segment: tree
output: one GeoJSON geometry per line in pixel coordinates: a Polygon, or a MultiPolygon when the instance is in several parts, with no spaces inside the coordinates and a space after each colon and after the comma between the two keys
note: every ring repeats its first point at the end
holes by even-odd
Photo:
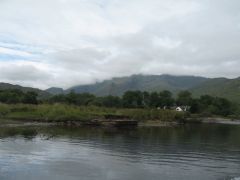
{"type": "Polygon", "coordinates": [[[156,92],[151,92],[150,95],[149,100],[150,102],[149,103],[150,107],[158,107],[160,105],[160,101],[159,94],[156,92]]]}
{"type": "Polygon", "coordinates": [[[0,91],[0,101],[4,103],[13,104],[22,102],[22,101],[24,94],[21,90],[17,89],[10,89],[8,90],[4,90],[0,91]]]}
{"type": "Polygon", "coordinates": [[[201,109],[201,104],[199,99],[195,99],[193,100],[192,100],[190,108],[190,112],[193,113],[199,113],[200,112],[202,108],[201,109]]]}
{"type": "Polygon", "coordinates": [[[120,98],[116,96],[110,96],[112,95],[108,96],[102,97],[102,105],[106,107],[121,107],[122,103],[121,104],[121,100],[120,98]]]}
{"type": "Polygon", "coordinates": [[[216,97],[213,102],[214,108],[215,106],[215,111],[212,112],[215,114],[226,116],[229,115],[233,113],[232,110],[232,106],[231,102],[226,99],[222,98],[220,98],[216,97]]]}
{"type": "Polygon", "coordinates": [[[214,97],[207,95],[202,95],[199,100],[201,104],[206,105],[206,106],[213,103],[214,99],[214,97]]]}
{"type": "Polygon", "coordinates": [[[67,93],[66,99],[69,104],[76,104],[77,103],[76,98],[77,98],[77,94],[72,90],[71,91],[68,95],[67,93]]]}
{"type": "Polygon", "coordinates": [[[122,98],[124,107],[133,108],[142,107],[143,105],[143,95],[141,91],[128,91],[126,92],[125,92],[122,98]]]}
{"type": "Polygon", "coordinates": [[[79,94],[76,94],[75,97],[75,104],[78,105],[88,105],[92,103],[96,98],[93,94],[87,93],[83,93],[79,94]]]}
{"type": "Polygon", "coordinates": [[[178,96],[176,101],[177,103],[177,105],[182,106],[182,105],[186,106],[190,106],[192,101],[192,96],[190,92],[188,91],[182,91],[178,93],[178,96]]]}
{"type": "Polygon", "coordinates": [[[56,95],[52,97],[49,99],[50,103],[66,103],[67,101],[67,99],[65,95],[63,94],[58,94],[60,95],[56,95]]]}
{"type": "Polygon", "coordinates": [[[143,102],[142,103],[144,107],[150,107],[150,94],[147,92],[145,91],[142,93],[143,97],[143,102]]]}
{"type": "MultiPolygon", "coordinates": [[[[197,101],[198,105],[198,109],[197,113],[204,113],[210,115],[212,114],[226,116],[232,114],[234,114],[234,110],[235,106],[228,100],[223,98],[208,96],[210,95],[202,95],[198,101],[197,101]]],[[[196,104],[195,102],[196,100],[193,100],[194,103],[192,103],[191,108],[192,109],[193,107],[193,110],[190,111],[193,113],[195,113],[196,104]]]]}
{"type": "Polygon", "coordinates": [[[37,98],[38,94],[35,92],[30,91],[26,93],[25,94],[23,99],[23,103],[30,104],[38,104],[37,98]]]}
{"type": "Polygon", "coordinates": [[[160,106],[163,107],[167,106],[168,107],[172,106],[174,104],[174,100],[172,96],[172,93],[170,91],[164,90],[166,91],[163,91],[159,93],[160,101],[160,106]]]}

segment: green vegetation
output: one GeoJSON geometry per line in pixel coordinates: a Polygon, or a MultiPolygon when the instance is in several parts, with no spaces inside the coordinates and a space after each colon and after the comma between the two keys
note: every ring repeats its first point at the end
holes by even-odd
{"type": "MultiPolygon", "coordinates": [[[[121,96],[127,91],[137,91],[135,90],[151,92],[167,90],[172,92],[175,97],[180,91],[187,90],[192,93],[193,97],[198,98],[203,95],[207,95],[221,97],[240,104],[240,78],[233,79],[221,78],[209,78],[190,76],[182,76],[160,75],[134,75],[126,77],[119,78],[115,78],[98,83],[94,84],[86,85],[82,85],[73,87],[65,91],[65,93],[69,93],[72,89],[77,93],[89,93],[93,94],[97,96],[104,96],[108,95],[121,96]]],[[[61,93],[61,89],[56,92],[61,93]]],[[[53,94],[56,94],[55,90],[53,94]]],[[[53,91],[49,91],[50,93],[53,91]]]]}
{"type": "Polygon", "coordinates": [[[18,90],[22,91],[24,93],[29,92],[33,92],[38,94],[38,99],[45,99],[50,97],[51,95],[51,94],[47,92],[36,88],[26,87],[21,86],[17,85],[15,85],[7,83],[0,83],[0,91],[18,90]]]}
{"type": "Polygon", "coordinates": [[[226,99],[207,95],[204,95],[199,98],[193,98],[191,93],[188,91],[180,91],[175,99],[173,95],[170,91],[166,91],[154,92],[129,91],[125,92],[122,97],[115,96],[111,96],[97,97],[93,95],[88,93],[78,94],[71,92],[69,94],[63,95],[64,94],[54,96],[48,100],[48,103],[53,104],[58,103],[73,104],[79,106],[95,106],[104,107],[127,108],[131,108],[144,110],[149,109],[175,110],[176,107],[179,106],[191,113],[199,114],[203,116],[210,116],[214,115],[223,116],[237,116],[239,113],[238,104],[233,103],[226,99]]]}
{"type": "Polygon", "coordinates": [[[15,105],[11,104],[0,104],[0,119],[7,119],[28,121],[51,122],[79,121],[87,121],[95,119],[105,119],[106,116],[109,115],[123,116],[140,121],[150,120],[169,121],[175,121],[180,120],[184,117],[184,113],[173,111],[168,110],[146,109],[137,109],[115,108],[111,108],[92,106],[81,106],[61,104],[53,104],[55,105],[45,104],[36,105],[18,104],[15,105]]]}
{"type": "Polygon", "coordinates": [[[206,94],[212,96],[222,97],[234,102],[240,104],[240,78],[233,79],[219,78],[215,78],[213,79],[209,79],[208,81],[204,82],[193,88],[189,89],[195,97],[199,97],[202,95],[206,94]]]}
{"type": "Polygon", "coordinates": [[[0,90],[0,101],[1,103],[14,104],[18,103],[33,104],[37,104],[38,102],[37,98],[38,94],[36,92],[32,91],[24,92],[18,89],[11,89],[9,90],[0,90]]]}
{"type": "MultiPolygon", "coordinates": [[[[161,75],[134,75],[130,76],[117,78],[114,78],[110,80],[106,80],[102,82],[97,83],[88,85],[81,85],[73,87],[64,92],[68,93],[72,90],[78,93],[89,93],[93,94],[97,96],[105,96],[110,95],[117,96],[121,96],[127,91],[137,91],[135,90],[144,91],[148,91],[148,92],[168,90],[175,94],[182,90],[187,90],[197,86],[204,82],[208,80],[207,78],[191,76],[181,76],[161,75]]],[[[52,88],[48,92],[52,93],[52,88]]],[[[56,88],[53,94],[55,94],[56,88]]],[[[56,92],[60,92],[59,90],[56,92]]]]}
{"type": "Polygon", "coordinates": [[[0,90],[0,97],[0,119],[24,120],[44,122],[60,122],[75,121],[86,122],[96,119],[100,120],[104,119],[108,116],[126,117],[130,119],[141,121],[149,120],[168,121],[182,121],[185,117],[189,117],[191,113],[200,116],[213,116],[238,117],[239,113],[238,105],[235,104],[223,98],[214,97],[207,95],[202,96],[199,98],[193,98],[191,93],[188,91],[183,91],[179,92],[176,99],[170,91],[153,92],[129,91],[125,92],[122,97],[114,96],[110,96],[98,97],[92,94],[86,93],[78,94],[73,92],[73,91],[67,94],[62,94],[56,95],[44,100],[38,100],[36,92],[23,92],[17,89],[11,89],[9,90],[0,90]],[[175,107],[180,106],[184,110],[188,110],[185,112],[176,112],[175,107]]]}
{"type": "Polygon", "coordinates": [[[59,88],[50,88],[44,91],[39,89],[14,85],[6,83],[0,83],[0,90],[12,90],[16,89],[20,90],[25,93],[30,91],[38,94],[38,100],[45,100],[51,97],[51,95],[67,94],[73,91],[77,93],[89,93],[99,97],[111,95],[122,97],[126,91],[136,91],[159,92],[165,90],[171,91],[175,99],[180,91],[186,90],[192,93],[193,98],[199,98],[203,95],[208,95],[216,97],[220,97],[225,98],[236,103],[240,104],[240,78],[233,79],[221,78],[208,78],[192,76],[183,76],[161,75],[133,75],[127,77],[115,78],[101,82],[93,84],[76,86],[66,90],[59,88]]]}

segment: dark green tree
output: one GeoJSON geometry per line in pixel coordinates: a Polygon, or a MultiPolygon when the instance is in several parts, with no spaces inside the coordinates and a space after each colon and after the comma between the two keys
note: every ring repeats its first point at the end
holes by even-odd
{"type": "Polygon", "coordinates": [[[38,94],[35,92],[30,91],[26,93],[25,94],[23,99],[23,103],[30,104],[38,104],[38,102],[37,98],[38,94]]]}
{"type": "Polygon", "coordinates": [[[11,104],[19,103],[22,102],[24,94],[21,90],[15,89],[11,89],[7,90],[4,90],[0,91],[0,102],[11,104]]]}
{"type": "Polygon", "coordinates": [[[66,95],[66,97],[67,103],[72,104],[77,104],[77,94],[73,91],[70,92],[70,93],[66,95]]]}
{"type": "Polygon", "coordinates": [[[192,94],[188,91],[182,91],[178,93],[178,96],[176,101],[177,105],[182,106],[182,105],[186,106],[190,106],[192,101],[192,94]]]}
{"type": "Polygon", "coordinates": [[[58,94],[60,95],[56,95],[50,98],[49,101],[51,103],[66,103],[67,102],[67,98],[66,95],[62,94],[58,94]]]}
{"type": "Polygon", "coordinates": [[[143,107],[150,107],[150,94],[147,92],[145,91],[142,93],[143,97],[143,101],[142,104],[143,102],[143,107]]]}
{"type": "Polygon", "coordinates": [[[123,103],[124,107],[132,108],[143,107],[143,95],[141,91],[128,91],[126,92],[125,92],[122,98],[123,103]]]}
{"type": "Polygon", "coordinates": [[[164,90],[166,91],[163,91],[159,93],[160,101],[160,105],[163,109],[164,105],[166,107],[171,107],[174,103],[174,97],[173,99],[172,94],[170,91],[164,90]]]}
{"type": "Polygon", "coordinates": [[[156,107],[160,106],[161,103],[160,100],[159,94],[156,92],[151,92],[149,98],[149,106],[152,107],[156,107]]]}
{"type": "Polygon", "coordinates": [[[92,103],[95,99],[96,98],[93,94],[87,93],[84,93],[80,94],[75,94],[75,99],[74,101],[76,105],[88,105],[92,104],[92,103]]]}
{"type": "Polygon", "coordinates": [[[102,105],[106,107],[121,107],[122,103],[120,98],[116,96],[110,96],[112,95],[104,97],[102,99],[102,105]]]}

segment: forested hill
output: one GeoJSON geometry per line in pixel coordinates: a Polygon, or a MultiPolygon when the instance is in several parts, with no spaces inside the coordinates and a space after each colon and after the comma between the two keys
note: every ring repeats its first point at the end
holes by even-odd
{"type": "Polygon", "coordinates": [[[178,92],[179,91],[193,88],[208,80],[207,78],[191,76],[182,76],[160,75],[133,75],[128,77],[114,78],[110,80],[106,80],[102,82],[94,84],[86,85],[81,85],[73,87],[65,91],[67,92],[71,92],[69,91],[73,90],[77,93],[81,93],[86,92],[94,94],[98,96],[113,95],[121,96],[123,93],[129,90],[152,91],[157,91],[168,90],[174,93],[178,92]]]}
{"type": "Polygon", "coordinates": [[[18,85],[14,85],[6,83],[0,83],[0,90],[18,89],[24,92],[32,91],[37,93],[39,98],[47,98],[52,95],[67,93],[73,90],[77,93],[82,93],[87,92],[99,96],[113,95],[117,96],[121,96],[125,92],[131,90],[150,91],[155,91],[159,92],[163,90],[168,90],[175,94],[183,90],[187,90],[192,93],[193,97],[198,97],[207,94],[213,96],[223,97],[232,101],[240,103],[240,78],[233,79],[221,78],[208,78],[192,76],[183,76],[161,75],[134,75],[127,77],[115,78],[101,82],[93,84],[76,86],[68,89],[64,90],[60,88],[50,88],[44,91],[36,88],[27,87],[23,87],[18,85]]]}
{"type": "Polygon", "coordinates": [[[39,98],[47,98],[51,96],[51,94],[43,90],[37,89],[38,88],[24,87],[19,85],[15,85],[7,83],[4,83],[0,82],[0,90],[12,90],[17,89],[22,91],[23,92],[34,92],[38,94],[39,98]]]}
{"type": "Polygon", "coordinates": [[[133,75],[128,77],[114,78],[110,80],[106,80],[102,82],[88,85],[82,85],[76,86],[66,90],[65,93],[69,92],[73,90],[77,93],[81,93],[86,92],[94,94],[98,96],[111,95],[121,95],[125,92],[129,90],[152,91],[156,91],[169,90],[175,94],[182,90],[188,90],[192,93],[194,97],[198,97],[202,95],[206,94],[214,96],[223,97],[236,102],[240,103],[240,78],[231,79],[223,78],[208,78],[193,76],[183,76],[161,75],[133,75]]]}
{"type": "Polygon", "coordinates": [[[198,97],[203,94],[208,94],[208,95],[221,97],[240,103],[240,78],[233,79],[221,78],[216,78],[212,79],[207,80],[209,81],[204,82],[193,88],[189,89],[195,97],[198,97]]]}
{"type": "Polygon", "coordinates": [[[63,94],[64,92],[64,90],[62,88],[52,87],[45,90],[45,91],[53,95],[63,94]]]}

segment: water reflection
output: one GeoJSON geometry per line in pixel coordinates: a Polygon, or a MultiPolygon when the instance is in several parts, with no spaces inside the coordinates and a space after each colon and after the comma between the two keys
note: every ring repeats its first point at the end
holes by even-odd
{"type": "Polygon", "coordinates": [[[186,126],[151,128],[139,128],[134,130],[116,129],[86,128],[44,127],[25,127],[0,128],[0,179],[43,179],[84,179],[88,180],[129,179],[205,179],[229,179],[240,176],[240,126],[224,125],[190,125],[186,126]]]}

